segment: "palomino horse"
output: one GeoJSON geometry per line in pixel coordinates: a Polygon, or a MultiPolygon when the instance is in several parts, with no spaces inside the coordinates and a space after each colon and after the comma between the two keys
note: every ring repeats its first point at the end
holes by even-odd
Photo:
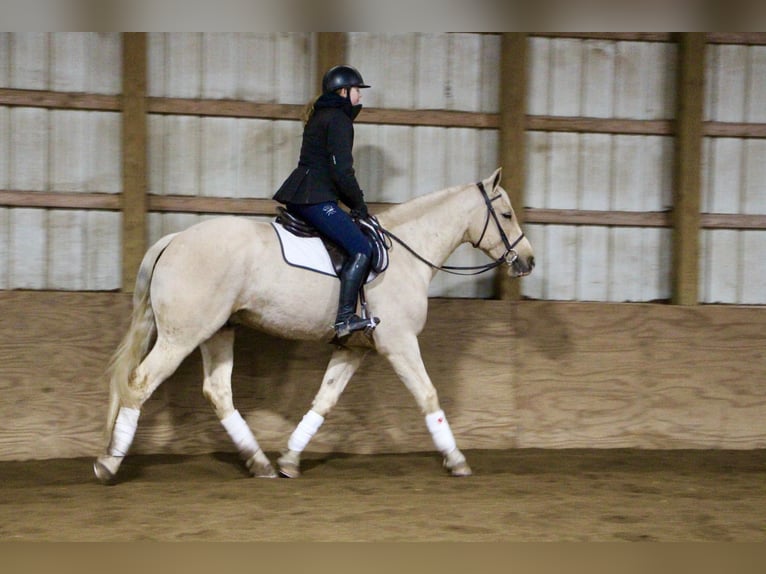
{"type": "MultiPolygon", "coordinates": [[[[134,438],[141,407],[163,381],[167,379],[198,345],[201,350],[204,374],[203,391],[253,476],[276,477],[277,473],[233,403],[231,385],[233,358],[234,324],[240,324],[284,338],[303,340],[331,340],[338,298],[339,280],[319,273],[307,282],[306,271],[283,263],[277,235],[271,225],[235,217],[218,217],[198,223],[179,233],[163,237],[146,252],[136,280],[131,325],[110,363],[110,399],[105,438],[106,450],[93,464],[97,477],[104,482],[112,481],[134,438]]],[[[367,302],[381,322],[369,337],[358,335],[359,345],[352,339],[334,351],[312,406],[294,430],[278,463],[280,474],[291,478],[300,475],[300,455],[341,395],[370,346],[387,358],[420,407],[436,447],[444,457],[444,466],[455,476],[471,475],[471,470],[458,447],[420,355],[417,337],[426,323],[429,282],[450,254],[462,243],[470,242],[495,260],[485,268],[507,265],[510,276],[527,275],[535,265],[531,245],[521,231],[506,191],[500,186],[500,168],[484,181],[443,189],[392,207],[378,214],[380,224],[393,240],[388,270],[366,286],[367,302]]]]}

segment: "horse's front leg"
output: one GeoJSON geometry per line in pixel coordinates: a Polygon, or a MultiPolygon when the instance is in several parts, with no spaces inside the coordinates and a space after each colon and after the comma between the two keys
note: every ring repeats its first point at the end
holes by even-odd
{"type": "Polygon", "coordinates": [[[203,393],[213,407],[221,423],[237,448],[240,456],[253,476],[260,477],[273,478],[278,475],[262,450],[247,423],[234,406],[231,385],[233,362],[234,329],[230,328],[223,328],[200,345],[204,372],[203,393]]]}
{"type": "Polygon", "coordinates": [[[278,460],[279,471],[282,476],[289,478],[295,478],[300,476],[300,458],[301,454],[323,423],[326,416],[335,405],[350,379],[359,367],[366,353],[365,349],[342,348],[335,351],[332,355],[325,373],[319,390],[313,399],[312,407],[304,416],[289,438],[287,449],[278,460]]]}
{"type": "Polygon", "coordinates": [[[425,417],[426,425],[437,449],[444,457],[444,465],[453,476],[468,476],[473,473],[463,454],[458,448],[445,414],[440,406],[437,392],[428,375],[421,357],[416,335],[406,336],[399,335],[392,341],[378,341],[377,348],[389,361],[397,374],[412,394],[425,417]]]}

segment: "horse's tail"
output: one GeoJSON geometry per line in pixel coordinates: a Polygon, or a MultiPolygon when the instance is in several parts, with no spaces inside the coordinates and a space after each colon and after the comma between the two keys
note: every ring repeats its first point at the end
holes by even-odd
{"type": "Polygon", "coordinates": [[[111,357],[107,369],[107,376],[109,380],[109,404],[105,434],[106,447],[108,448],[113,428],[123,399],[129,396],[128,384],[134,371],[147,354],[156,337],[156,324],[150,296],[150,287],[155,266],[160,256],[176,234],[171,234],[163,237],[148,249],[142,261],[137,276],[133,296],[133,308],[129,329],[111,357]]]}

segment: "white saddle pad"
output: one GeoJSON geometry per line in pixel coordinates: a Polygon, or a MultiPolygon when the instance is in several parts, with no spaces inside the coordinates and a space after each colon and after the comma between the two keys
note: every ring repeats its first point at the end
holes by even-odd
{"type": "MultiPolygon", "coordinates": [[[[319,237],[299,237],[288,231],[280,224],[272,221],[272,226],[275,230],[280,243],[283,258],[287,264],[293,266],[335,277],[338,277],[334,269],[331,259],[323,242],[319,237]]],[[[377,273],[370,272],[366,280],[366,284],[376,278],[377,273]]]]}
{"type": "Polygon", "coordinates": [[[299,237],[288,231],[280,223],[272,222],[272,226],[275,230],[279,239],[283,258],[287,264],[309,270],[332,276],[337,277],[331,260],[323,241],[318,237],[299,237]]]}

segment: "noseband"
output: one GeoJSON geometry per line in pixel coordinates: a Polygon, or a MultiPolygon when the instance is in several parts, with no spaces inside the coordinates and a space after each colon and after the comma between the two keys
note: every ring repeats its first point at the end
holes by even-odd
{"type": "Polygon", "coordinates": [[[481,274],[497,267],[504,263],[510,266],[519,258],[515,248],[525,236],[523,231],[518,238],[511,243],[504,231],[492,204],[496,200],[502,196],[500,194],[490,200],[482,181],[478,181],[477,185],[484,199],[487,210],[484,226],[480,238],[476,243],[472,243],[473,247],[478,248],[485,236],[489,225],[490,217],[494,220],[506,250],[504,254],[492,262],[479,266],[437,266],[424,258],[416,252],[402,240],[389,231],[381,228],[382,233],[398,243],[419,260],[434,269],[446,272],[451,274],[464,276],[481,274]]]}

